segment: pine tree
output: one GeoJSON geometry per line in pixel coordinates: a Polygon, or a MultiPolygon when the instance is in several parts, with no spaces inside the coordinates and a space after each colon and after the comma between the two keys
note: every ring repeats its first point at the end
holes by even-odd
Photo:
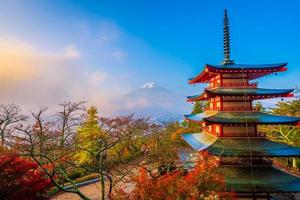
{"type": "Polygon", "coordinates": [[[78,128],[77,133],[77,146],[79,150],[75,157],[80,163],[89,163],[91,159],[91,156],[89,152],[94,152],[96,146],[97,139],[101,132],[98,120],[98,112],[96,107],[95,106],[91,106],[87,111],[87,116],[85,122],[78,128]]]}

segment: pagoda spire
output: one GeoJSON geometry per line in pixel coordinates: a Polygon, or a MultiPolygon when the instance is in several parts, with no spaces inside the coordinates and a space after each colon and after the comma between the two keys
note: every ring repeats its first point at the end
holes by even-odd
{"type": "Polygon", "coordinates": [[[224,23],[223,21],[224,25],[223,35],[224,51],[224,59],[223,64],[230,64],[235,62],[232,60],[230,60],[230,37],[229,24],[229,20],[227,14],[227,9],[225,9],[224,16],[224,23]]]}

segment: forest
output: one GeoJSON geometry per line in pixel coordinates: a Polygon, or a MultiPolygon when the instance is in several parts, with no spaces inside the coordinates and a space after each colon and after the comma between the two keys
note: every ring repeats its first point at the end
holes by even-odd
{"type": "MultiPolygon", "coordinates": [[[[151,199],[207,199],[235,199],[235,191],[227,192],[224,177],[218,169],[219,162],[218,158],[204,151],[199,153],[191,150],[181,137],[181,133],[201,131],[197,124],[190,122],[179,122],[157,123],[148,118],[138,117],[134,115],[111,117],[103,117],[100,110],[93,106],[87,107],[85,102],[68,102],[59,104],[60,108],[54,115],[50,115],[46,106],[27,115],[23,113],[16,104],[0,105],[0,193],[1,199],[9,200],[20,199],[28,200],[41,199],[49,199],[58,192],[73,193],[86,200],[91,199],[82,192],[78,183],[90,180],[96,180],[100,182],[99,193],[102,199],[138,199],[142,200],[151,199]]],[[[270,140],[300,147],[299,127],[294,127],[283,125],[259,126],[260,131],[265,133],[270,140]]],[[[300,116],[300,100],[295,100],[287,102],[278,102],[274,109],[265,109],[260,102],[254,104],[257,110],[279,115],[300,116]]],[[[300,168],[299,160],[292,158],[286,160],[286,168],[300,168]]],[[[203,113],[204,104],[197,102],[194,106],[192,113],[203,113]]]]}

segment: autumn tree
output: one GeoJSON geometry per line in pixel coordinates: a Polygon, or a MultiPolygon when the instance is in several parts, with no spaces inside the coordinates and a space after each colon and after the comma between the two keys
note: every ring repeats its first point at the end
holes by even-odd
{"type": "Polygon", "coordinates": [[[234,194],[226,192],[226,188],[225,181],[222,174],[218,169],[218,158],[209,155],[205,152],[201,152],[198,159],[194,167],[194,168],[187,171],[181,168],[165,174],[156,176],[150,175],[146,169],[142,168],[137,176],[133,178],[133,181],[135,186],[132,191],[126,191],[125,187],[114,192],[113,199],[120,200],[126,199],[133,200],[142,200],[155,199],[159,200],[172,199],[184,200],[201,199],[234,199],[234,194]]]}
{"type": "Polygon", "coordinates": [[[45,113],[48,108],[42,108],[37,112],[32,113],[32,124],[25,124],[15,127],[14,138],[19,143],[16,143],[21,155],[30,157],[50,180],[52,184],[62,191],[79,195],[82,199],[89,200],[89,198],[82,193],[78,188],[75,183],[70,177],[69,171],[73,168],[68,164],[67,160],[72,160],[74,153],[74,139],[77,127],[79,126],[83,110],[83,102],[75,103],[70,103],[68,102],[61,104],[62,110],[54,116],[49,116],[46,118],[45,113]],[[68,184],[72,186],[67,189],[63,185],[68,184]]]}
{"type": "Polygon", "coordinates": [[[0,155],[0,195],[1,199],[8,200],[13,200],[20,199],[25,200],[46,199],[46,194],[47,190],[51,186],[51,182],[49,178],[45,174],[42,170],[39,169],[37,164],[28,158],[23,158],[15,154],[6,152],[6,154],[0,155]]]}
{"type": "Polygon", "coordinates": [[[147,165],[144,165],[143,168],[147,169],[150,173],[157,172],[161,174],[167,173],[176,169],[179,158],[180,149],[186,147],[186,143],[182,140],[180,136],[177,132],[181,128],[180,123],[176,122],[172,122],[165,125],[165,126],[161,127],[155,132],[148,136],[147,137],[148,153],[144,160],[147,165]]]}
{"type": "Polygon", "coordinates": [[[144,137],[152,133],[156,126],[148,122],[148,120],[143,118],[135,118],[133,115],[113,118],[98,118],[96,107],[91,107],[88,111],[86,120],[78,130],[78,135],[76,143],[77,150],[76,151],[76,156],[80,159],[73,165],[76,167],[83,168],[90,173],[96,173],[100,176],[101,192],[101,198],[104,199],[111,194],[113,187],[120,181],[125,178],[130,174],[134,173],[134,169],[141,161],[146,151],[144,137]],[[108,189],[105,188],[108,184],[108,189]]]}
{"type": "Polygon", "coordinates": [[[32,113],[31,123],[25,123],[15,127],[14,138],[22,155],[31,157],[32,159],[59,190],[70,193],[74,193],[78,195],[83,199],[90,199],[81,192],[74,181],[70,177],[70,172],[80,168],[88,173],[95,173],[99,175],[101,186],[101,198],[104,199],[111,193],[114,186],[119,182],[132,175],[143,159],[147,154],[148,149],[146,140],[147,136],[156,131],[157,125],[150,123],[148,119],[141,118],[137,118],[132,115],[112,118],[99,118],[95,106],[88,109],[86,120],[82,121],[83,111],[83,103],[67,103],[61,104],[61,111],[54,116],[48,116],[44,113],[48,110],[44,107],[37,112],[32,113]],[[68,188],[63,187],[66,184],[70,184],[68,188]]]}
{"type": "Polygon", "coordinates": [[[20,111],[19,107],[13,104],[9,104],[7,105],[0,105],[0,148],[5,148],[6,142],[6,141],[10,136],[10,134],[13,128],[13,126],[20,122],[24,121],[26,118],[26,116],[21,114],[20,115],[20,111]]]}

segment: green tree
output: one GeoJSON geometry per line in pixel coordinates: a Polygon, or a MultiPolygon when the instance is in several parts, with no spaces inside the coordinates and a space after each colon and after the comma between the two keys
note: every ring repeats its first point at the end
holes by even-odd
{"type": "Polygon", "coordinates": [[[265,109],[260,101],[259,101],[255,103],[254,108],[256,111],[262,112],[266,112],[266,109],[265,109]]]}
{"type": "Polygon", "coordinates": [[[77,132],[77,145],[78,151],[76,155],[75,154],[75,159],[80,163],[89,163],[91,160],[91,153],[88,152],[90,151],[94,152],[98,150],[94,148],[98,147],[97,146],[96,143],[97,143],[97,139],[101,132],[99,124],[98,119],[99,118],[97,109],[95,106],[91,106],[87,111],[87,114],[86,119],[78,129],[77,132]]]}
{"type": "MultiPolygon", "coordinates": [[[[274,141],[278,142],[282,142],[291,145],[296,146],[300,146],[300,131],[299,127],[295,126],[279,125],[275,125],[273,126],[259,126],[259,131],[266,133],[268,138],[274,141]]],[[[300,117],[300,100],[293,100],[295,101],[279,102],[277,103],[275,108],[271,109],[271,114],[281,115],[296,116],[300,117]]]]}
{"type": "Polygon", "coordinates": [[[288,101],[286,102],[282,101],[277,103],[275,108],[272,109],[272,113],[275,114],[282,115],[295,116],[300,117],[300,100],[294,100],[292,101],[288,101]]]}
{"type": "MultiPolygon", "coordinates": [[[[182,122],[181,125],[183,127],[187,130],[185,131],[194,132],[200,132],[202,130],[200,125],[197,123],[190,121],[189,121],[186,120],[182,122]]],[[[198,101],[196,101],[193,107],[191,114],[199,114],[203,112],[204,112],[204,108],[206,104],[206,102],[198,101]]]]}
{"type": "Polygon", "coordinates": [[[181,128],[180,124],[178,122],[174,122],[164,125],[159,131],[155,132],[148,136],[147,141],[149,149],[149,153],[145,159],[148,164],[147,168],[149,172],[154,172],[158,171],[159,175],[170,172],[175,169],[179,159],[179,149],[187,145],[182,139],[178,133],[181,128]]]}
{"type": "Polygon", "coordinates": [[[196,101],[193,107],[192,114],[195,114],[202,113],[204,110],[205,103],[201,101],[196,101]]]}

